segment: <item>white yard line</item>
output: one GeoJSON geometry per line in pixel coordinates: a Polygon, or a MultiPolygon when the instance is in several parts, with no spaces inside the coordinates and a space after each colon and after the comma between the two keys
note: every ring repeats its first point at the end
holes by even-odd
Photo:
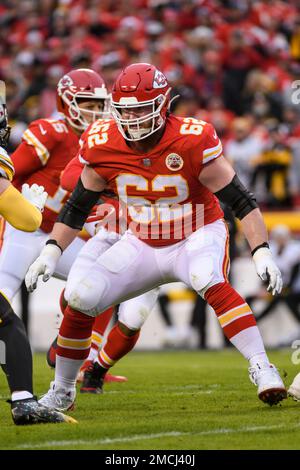
{"type": "Polygon", "coordinates": [[[300,428],[300,423],[293,426],[278,425],[262,426],[257,426],[234,428],[222,428],[206,431],[202,431],[198,433],[182,432],[177,431],[153,434],[143,434],[124,437],[99,439],[93,440],[86,440],[82,439],[78,440],[48,441],[43,442],[36,444],[31,444],[29,443],[16,446],[17,449],[37,449],[43,447],[54,447],[77,446],[84,445],[89,446],[93,446],[109,444],[126,443],[142,440],[148,440],[157,439],[165,437],[171,437],[188,436],[193,437],[210,435],[243,433],[252,432],[289,429],[288,430],[300,428]]]}
{"type": "MultiPolygon", "coordinates": [[[[190,395],[207,394],[211,394],[215,392],[215,390],[190,390],[184,391],[181,389],[171,389],[171,388],[168,390],[164,390],[160,389],[160,392],[164,393],[162,392],[170,393],[170,392],[175,395],[190,395]]],[[[127,390],[124,392],[119,390],[117,391],[114,390],[110,391],[105,390],[105,395],[110,394],[114,395],[115,394],[121,394],[123,395],[127,393],[130,394],[134,394],[136,395],[140,393],[143,393],[143,390],[139,391],[127,390]]]]}
{"type": "MultiPolygon", "coordinates": [[[[178,386],[170,387],[165,387],[153,388],[153,391],[158,390],[163,393],[167,393],[171,392],[177,395],[180,394],[184,395],[185,394],[210,394],[215,392],[218,385],[212,384],[211,388],[207,388],[207,389],[199,387],[199,385],[178,386]]],[[[110,394],[123,394],[121,395],[130,394],[137,394],[144,393],[144,389],[138,390],[132,390],[128,389],[120,390],[109,390],[105,389],[105,395],[110,394]]]]}

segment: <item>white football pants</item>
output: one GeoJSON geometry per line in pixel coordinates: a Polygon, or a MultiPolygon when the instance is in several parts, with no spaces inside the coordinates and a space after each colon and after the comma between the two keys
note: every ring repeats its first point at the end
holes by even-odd
{"type": "MultiPolygon", "coordinates": [[[[181,281],[203,296],[210,286],[226,281],[229,266],[228,253],[228,230],[223,220],[219,220],[201,228],[186,239],[167,247],[153,248],[136,237],[128,230],[116,243],[103,252],[103,234],[100,232],[86,243],[73,264],[67,282],[65,296],[71,307],[88,315],[95,316],[109,307],[125,301],[157,287],[168,282],[181,281]]],[[[119,320],[132,329],[139,329],[145,321],[150,309],[144,309],[141,300],[141,307],[137,309],[119,309],[119,320]]],[[[146,303],[151,303],[157,294],[157,289],[147,294],[146,303]]]]}

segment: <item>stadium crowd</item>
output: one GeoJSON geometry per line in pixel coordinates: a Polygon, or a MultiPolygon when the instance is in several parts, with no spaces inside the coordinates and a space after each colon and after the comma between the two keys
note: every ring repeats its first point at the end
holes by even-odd
{"type": "Polygon", "coordinates": [[[22,133],[30,121],[41,116],[52,116],[55,109],[55,92],[58,79],[71,68],[90,67],[101,73],[109,87],[121,69],[130,62],[151,62],[161,69],[172,84],[174,96],[181,95],[173,104],[176,113],[212,121],[224,144],[228,158],[233,162],[243,181],[253,189],[263,208],[287,208],[300,206],[300,130],[298,96],[300,73],[300,12],[296,1],[269,0],[100,0],[45,0],[41,2],[34,0],[3,0],[0,6],[0,78],[6,80],[9,113],[13,129],[11,142],[12,148],[18,144],[22,133]]]}

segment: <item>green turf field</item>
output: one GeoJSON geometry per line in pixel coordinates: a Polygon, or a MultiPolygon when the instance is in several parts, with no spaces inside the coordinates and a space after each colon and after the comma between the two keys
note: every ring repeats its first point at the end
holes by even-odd
{"type": "MultiPolygon", "coordinates": [[[[282,405],[270,408],[257,399],[256,388],[249,382],[246,362],[236,351],[221,352],[184,352],[132,353],[121,361],[115,368],[115,373],[128,375],[128,383],[107,385],[104,395],[78,395],[76,410],[72,414],[78,421],[77,425],[58,424],[18,427],[12,424],[8,406],[5,402],[7,390],[3,374],[0,380],[0,449],[193,449],[300,449],[300,404],[288,399],[282,405]]],[[[46,365],[44,355],[35,355],[35,389],[38,394],[47,391],[52,372],[46,365]]],[[[270,357],[280,370],[288,374],[285,380],[288,385],[300,368],[292,364],[290,351],[270,352],[270,357]]]]}

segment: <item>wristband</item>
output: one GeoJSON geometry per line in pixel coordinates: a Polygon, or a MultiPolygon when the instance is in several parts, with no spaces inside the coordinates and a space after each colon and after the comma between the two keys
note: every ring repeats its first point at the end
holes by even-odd
{"type": "Polygon", "coordinates": [[[263,242],[263,243],[254,248],[251,252],[252,257],[258,249],[259,250],[261,248],[269,248],[269,243],[267,242],[263,242]]]}
{"type": "Polygon", "coordinates": [[[54,245],[58,247],[61,251],[61,253],[63,253],[63,249],[61,247],[57,242],[55,239],[50,239],[44,244],[47,245],[54,245]]]}

